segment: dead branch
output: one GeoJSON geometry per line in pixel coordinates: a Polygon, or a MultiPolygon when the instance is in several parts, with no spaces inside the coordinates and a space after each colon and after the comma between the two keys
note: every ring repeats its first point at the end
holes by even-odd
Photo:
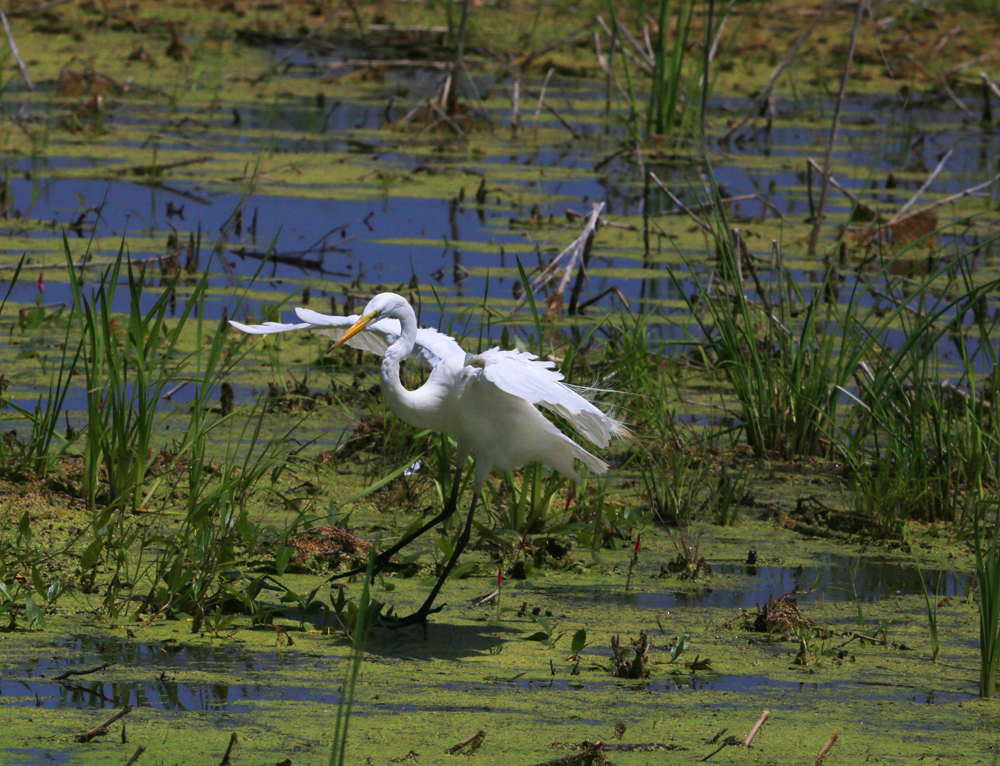
{"type": "Polygon", "coordinates": [[[169,163],[158,164],[139,166],[133,166],[116,169],[112,171],[115,175],[135,175],[139,176],[160,175],[163,171],[210,161],[215,158],[207,155],[169,163]]]}
{"type": "Polygon", "coordinates": [[[349,59],[342,61],[326,62],[323,67],[328,70],[336,70],[348,68],[360,68],[364,69],[377,68],[419,68],[445,70],[451,66],[451,62],[399,59],[349,59]]]}
{"type": "Polygon", "coordinates": [[[132,766],[145,751],[147,747],[140,745],[128,760],[124,766],[132,766]]]}
{"type": "Polygon", "coordinates": [[[85,733],[75,737],[76,741],[83,743],[89,742],[97,736],[105,736],[108,732],[107,727],[126,715],[133,709],[130,705],[126,706],[112,715],[96,727],[85,733]]]}
{"type": "Polygon", "coordinates": [[[608,295],[613,294],[617,296],[619,300],[631,314],[632,312],[630,304],[627,298],[617,286],[613,286],[608,288],[596,296],[590,298],[577,306],[577,313],[581,313],[585,309],[608,295]]]}
{"type": "MultiPolygon", "coordinates": [[[[630,49],[618,43],[617,48],[638,67],[648,72],[652,70],[644,61],[645,55],[642,60],[634,54],[630,49]]],[[[599,13],[595,18],[604,31],[609,36],[613,45],[617,40],[617,31],[620,27],[616,24],[616,30],[614,33],[603,19],[599,13]]]]}
{"type": "Polygon", "coordinates": [[[954,92],[948,83],[946,76],[942,76],[940,81],[946,93],[953,102],[965,115],[970,121],[974,121],[976,118],[974,114],[954,92]]]}
{"type": "Polygon", "coordinates": [[[92,668],[79,670],[68,670],[60,674],[53,677],[53,680],[58,681],[64,680],[73,676],[78,676],[91,674],[103,670],[116,664],[116,662],[108,662],[92,668]]]}
{"type": "Polygon", "coordinates": [[[580,752],[560,758],[555,758],[536,765],[538,766],[611,766],[611,762],[605,756],[603,750],[604,744],[598,740],[593,742],[584,742],[575,746],[580,752]]]}
{"type": "Polygon", "coordinates": [[[898,222],[904,215],[907,211],[930,185],[940,173],[953,152],[953,149],[949,149],[940,161],[934,170],[917,191],[900,209],[889,221],[887,225],[892,225],[898,222]]]}
{"type": "Polygon", "coordinates": [[[654,173],[650,172],[649,176],[664,193],[686,214],[700,227],[705,231],[709,233],[713,233],[711,227],[691,210],[662,183],[654,173]]]}
{"type": "Polygon", "coordinates": [[[627,41],[633,46],[643,60],[648,71],[653,71],[655,64],[653,58],[649,51],[640,44],[619,19],[615,19],[618,28],[627,41]]]}
{"type": "Polygon", "coordinates": [[[489,594],[485,596],[473,600],[473,606],[480,606],[484,605],[488,603],[497,597],[501,594],[501,589],[498,588],[489,594]]]}
{"type": "Polygon", "coordinates": [[[801,46],[810,36],[832,7],[836,4],[837,0],[829,0],[810,24],[792,44],[785,56],[773,71],[768,81],[749,108],[745,116],[739,119],[724,135],[723,140],[728,139],[757,113],[769,101],[772,92],[781,74],[792,62],[801,46]]]}
{"type": "Polygon", "coordinates": [[[466,754],[470,755],[476,751],[481,745],[486,735],[485,731],[480,729],[473,735],[451,747],[447,752],[450,754],[456,754],[468,745],[469,749],[466,754]]]}
{"type": "Polygon", "coordinates": [[[839,126],[841,112],[852,67],[860,24],[867,6],[866,2],[859,0],[857,6],[848,49],[846,62],[842,76],[840,89],[836,100],[829,138],[824,158],[823,173],[823,183],[808,245],[808,254],[814,257],[822,222],[824,217],[825,205],[829,187],[829,178],[833,151],[839,126]]]}
{"type": "MultiPolygon", "coordinates": [[[[1000,180],[1000,172],[985,182],[969,188],[945,198],[935,201],[916,211],[904,216],[894,216],[891,222],[893,226],[898,226],[904,222],[912,218],[923,215],[945,205],[955,202],[961,199],[972,195],[981,190],[990,186],[1000,180]]],[[[878,221],[876,224],[867,228],[860,236],[864,237],[874,229],[881,226],[878,221]]]]}
{"type": "Polygon", "coordinates": [[[981,190],[990,186],[1000,180],[1000,172],[985,182],[969,188],[945,198],[936,201],[930,204],[918,211],[910,214],[907,218],[921,214],[930,211],[972,195],[981,190]]]}
{"type": "Polygon", "coordinates": [[[965,70],[995,55],[1000,52],[1000,45],[961,64],[953,67],[947,70],[946,74],[956,74],[965,70]]]}
{"type": "Polygon", "coordinates": [[[706,762],[715,755],[728,746],[737,746],[742,744],[742,742],[737,736],[730,736],[722,741],[718,748],[700,760],[706,762]]]}
{"type": "MultiPolygon", "coordinates": [[[[595,232],[599,222],[601,212],[605,206],[605,202],[593,203],[592,211],[581,234],[552,261],[531,284],[532,289],[536,289],[554,276],[560,269],[564,270],[563,276],[556,290],[557,294],[563,294],[576,267],[584,268],[582,263],[585,248],[589,239],[595,232]]],[[[512,309],[512,313],[518,310],[527,297],[523,295],[515,304],[512,309]]]]}
{"type": "Polygon", "coordinates": [[[564,45],[582,41],[590,37],[590,31],[594,22],[588,22],[573,32],[530,52],[523,57],[519,62],[519,67],[526,67],[537,58],[561,47],[564,45]]]}
{"type": "Polygon", "coordinates": [[[516,133],[519,126],[520,92],[520,80],[515,80],[513,88],[511,109],[512,107],[511,125],[512,131],[516,133]]]}
{"type": "Polygon", "coordinates": [[[824,172],[823,168],[812,158],[807,158],[807,163],[823,177],[829,179],[829,183],[849,199],[854,206],[860,206],[864,205],[857,196],[841,185],[833,178],[832,173],[824,172]]]}
{"type": "Polygon", "coordinates": [[[765,708],[757,722],[742,743],[744,748],[749,748],[751,742],[766,722],[770,716],[770,710],[765,708]]]}
{"type": "Polygon", "coordinates": [[[532,132],[536,129],[537,121],[539,117],[544,101],[546,90],[550,79],[555,70],[551,67],[547,72],[541,88],[540,94],[536,95],[532,93],[526,88],[525,90],[537,100],[536,109],[533,118],[531,128],[532,132]]]}
{"type": "Polygon", "coordinates": [[[984,82],[991,91],[1000,99],[1000,88],[989,76],[986,72],[980,72],[979,76],[984,82]]]}
{"type": "Polygon", "coordinates": [[[229,743],[222,760],[218,766],[230,766],[230,757],[233,749],[238,740],[237,734],[234,731],[231,735],[229,743]]]}
{"type": "Polygon", "coordinates": [[[822,766],[823,763],[827,755],[838,739],[838,734],[834,732],[818,755],[814,762],[814,766],[822,766]]]}
{"type": "Polygon", "coordinates": [[[19,52],[9,24],[7,16],[1,8],[0,10],[0,19],[12,54],[25,81],[26,86],[30,90],[35,90],[28,72],[26,65],[19,52]]]}

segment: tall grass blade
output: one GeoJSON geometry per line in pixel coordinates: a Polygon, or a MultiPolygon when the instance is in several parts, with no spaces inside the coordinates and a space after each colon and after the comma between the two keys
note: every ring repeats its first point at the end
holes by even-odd
{"type": "Polygon", "coordinates": [[[350,720],[357,688],[357,683],[361,667],[364,660],[364,649],[367,639],[370,600],[370,583],[374,567],[375,555],[378,546],[373,545],[370,552],[352,634],[353,639],[351,660],[343,683],[337,711],[334,735],[329,762],[330,766],[344,766],[349,732],[350,720]]]}

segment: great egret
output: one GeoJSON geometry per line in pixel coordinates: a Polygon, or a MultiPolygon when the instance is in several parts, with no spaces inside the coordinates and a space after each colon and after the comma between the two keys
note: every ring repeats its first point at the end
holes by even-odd
{"type": "Polygon", "coordinates": [[[457,443],[457,462],[451,496],[440,514],[378,556],[375,569],[383,567],[397,551],[456,512],[462,472],[470,454],[476,458],[472,501],[466,522],[449,561],[424,604],[400,624],[426,623],[426,617],[444,607],[430,608],[470,538],[475,505],[493,468],[508,472],[520,465],[537,460],[575,481],[581,480],[574,463],[578,460],[595,473],[606,473],[608,465],[566,436],[536,408],[540,406],[557,414],[585,438],[604,449],[612,439],[628,433],[622,422],[597,408],[576,390],[561,382],[563,377],[553,362],[540,360],[534,354],[493,348],[479,354],[467,354],[454,339],[427,327],[418,329],[414,311],[405,298],[393,293],[380,293],[367,304],[361,316],[340,317],[321,314],[305,308],[295,309],[301,323],[290,324],[267,322],[261,325],[230,324],[246,333],[267,334],[306,329],[336,340],[333,349],[344,344],[382,355],[380,386],[389,408],[404,421],[416,427],[445,433],[457,443]],[[400,361],[417,357],[433,368],[425,384],[414,390],[405,389],[400,380],[400,361]]]}

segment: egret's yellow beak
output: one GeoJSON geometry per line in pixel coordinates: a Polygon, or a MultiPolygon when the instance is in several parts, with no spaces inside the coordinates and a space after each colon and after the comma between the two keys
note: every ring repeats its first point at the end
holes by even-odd
{"type": "Polygon", "coordinates": [[[375,311],[370,314],[361,316],[334,344],[331,349],[332,350],[337,348],[354,336],[365,329],[370,324],[379,318],[382,313],[378,311],[375,311]]]}

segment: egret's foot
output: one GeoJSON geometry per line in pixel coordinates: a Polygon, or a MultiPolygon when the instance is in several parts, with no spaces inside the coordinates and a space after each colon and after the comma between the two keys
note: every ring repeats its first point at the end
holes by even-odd
{"type": "MultiPolygon", "coordinates": [[[[376,556],[372,566],[371,583],[374,584],[376,576],[393,565],[392,558],[406,546],[453,515],[457,509],[457,494],[453,492],[448,502],[439,514],[410,534],[376,556]]],[[[365,573],[368,567],[366,566],[333,575],[326,580],[329,582],[365,573]]]]}
{"type": "Polygon", "coordinates": [[[441,612],[446,605],[445,603],[430,609],[426,604],[415,612],[405,617],[393,617],[387,620],[383,623],[388,629],[395,630],[416,625],[422,626],[425,638],[427,633],[427,618],[431,615],[441,612]]]}

